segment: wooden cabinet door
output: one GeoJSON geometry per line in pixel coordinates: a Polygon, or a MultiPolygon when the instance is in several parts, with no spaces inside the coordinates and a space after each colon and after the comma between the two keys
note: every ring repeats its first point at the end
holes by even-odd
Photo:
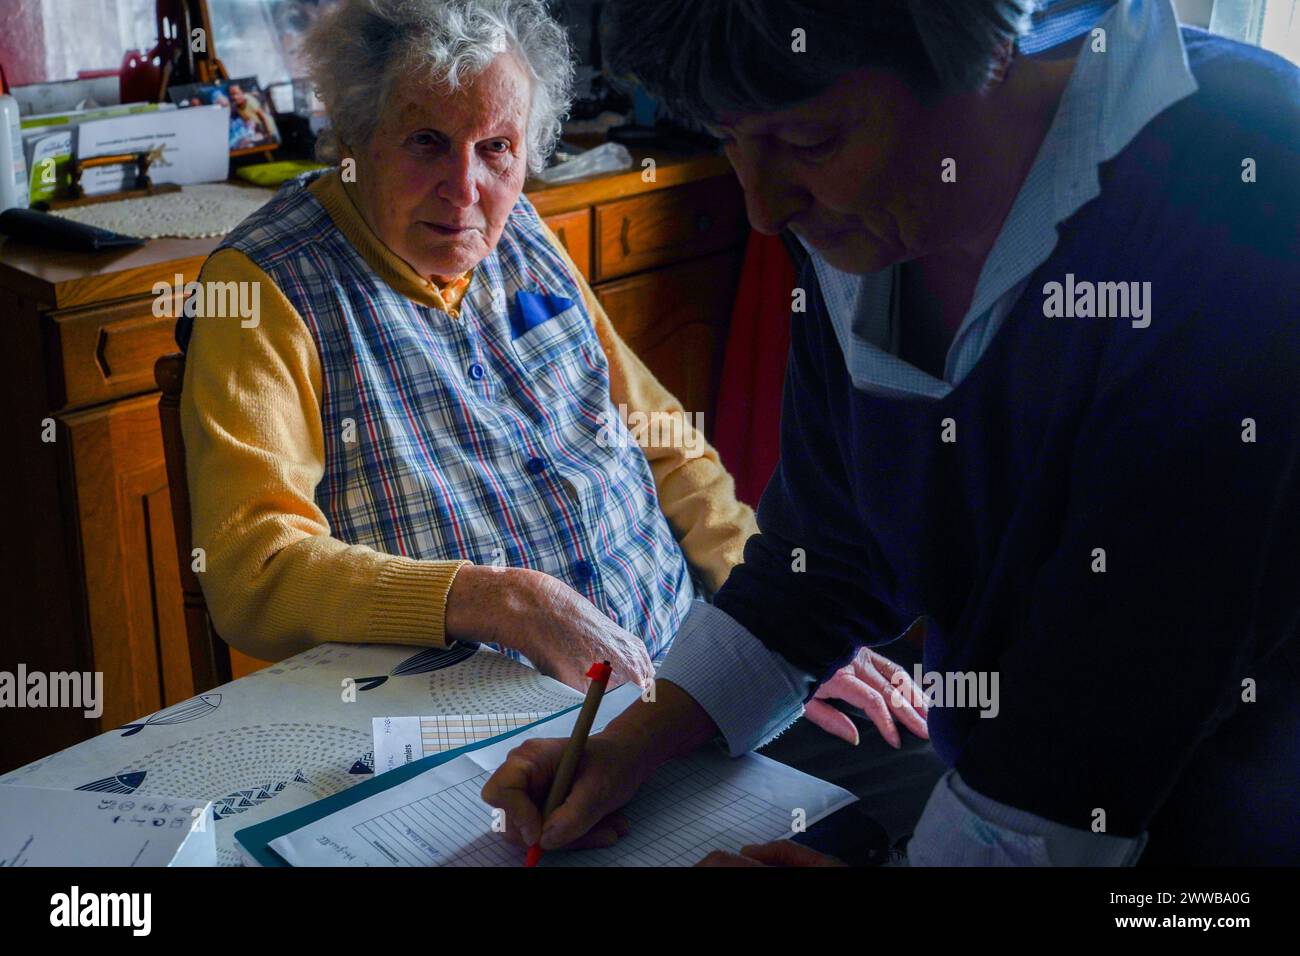
{"type": "Polygon", "coordinates": [[[665,387],[679,399],[688,412],[704,412],[706,435],[711,433],[715,393],[725,339],[737,285],[741,261],[740,252],[729,252],[595,286],[594,291],[619,334],[665,387]]]}
{"type": "Polygon", "coordinates": [[[173,528],[157,406],[158,394],[152,394],[68,415],[60,419],[60,440],[66,440],[76,492],[79,550],[84,574],[86,607],[94,667],[104,673],[104,707],[101,728],[112,728],[193,695],[173,528]]]}

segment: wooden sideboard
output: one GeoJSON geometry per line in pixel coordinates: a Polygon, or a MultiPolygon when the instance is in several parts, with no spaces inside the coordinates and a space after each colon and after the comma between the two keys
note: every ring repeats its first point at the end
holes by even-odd
{"type": "MultiPolygon", "coordinates": [[[[6,709],[0,729],[0,773],[193,695],[153,372],[157,357],[175,350],[172,319],[154,316],[153,284],[192,281],[218,240],[161,239],[132,250],[91,254],[60,252],[0,238],[0,388],[5,396],[0,431],[7,454],[8,530],[0,539],[0,670],[102,671],[105,709],[97,720],[70,709],[6,709]]],[[[741,192],[724,158],[713,155],[658,158],[654,181],[646,182],[638,156],[633,171],[554,186],[530,183],[527,195],[568,248],[623,337],[689,410],[710,414],[747,231],[741,192]]],[[[237,653],[231,653],[236,677],[262,664],[237,653]]]]}

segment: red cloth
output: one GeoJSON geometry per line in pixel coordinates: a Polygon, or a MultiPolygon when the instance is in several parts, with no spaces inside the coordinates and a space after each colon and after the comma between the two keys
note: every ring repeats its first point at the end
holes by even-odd
{"type": "Polygon", "coordinates": [[[755,506],[779,459],[779,429],[783,383],[789,345],[792,295],[796,277],[791,258],[779,237],[751,232],[732,315],[716,406],[714,443],[723,462],[735,479],[738,499],[755,506]]]}

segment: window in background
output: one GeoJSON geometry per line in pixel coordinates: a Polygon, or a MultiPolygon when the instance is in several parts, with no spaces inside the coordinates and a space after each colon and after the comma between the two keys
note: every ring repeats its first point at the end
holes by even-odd
{"type": "Polygon", "coordinates": [[[1216,0],[1208,28],[1215,33],[1260,46],[1300,64],[1300,0],[1216,0]]]}
{"type": "Polygon", "coordinates": [[[231,77],[255,75],[264,89],[273,84],[307,76],[307,71],[298,53],[302,35],[318,16],[333,5],[334,0],[208,0],[217,53],[231,77]]]}
{"type": "Polygon", "coordinates": [[[148,51],[157,45],[157,27],[153,21],[153,0],[27,0],[25,7],[39,18],[42,48],[43,76],[22,79],[27,83],[76,78],[79,72],[121,69],[123,55],[130,49],[148,51]]]}
{"type": "MultiPolygon", "coordinates": [[[[0,63],[4,64],[12,86],[77,79],[79,75],[104,70],[118,71],[128,50],[148,52],[158,44],[154,0],[0,0],[0,63]]],[[[335,0],[208,0],[216,51],[232,77],[256,75],[263,87],[307,74],[297,55],[302,33],[335,0]]]]}

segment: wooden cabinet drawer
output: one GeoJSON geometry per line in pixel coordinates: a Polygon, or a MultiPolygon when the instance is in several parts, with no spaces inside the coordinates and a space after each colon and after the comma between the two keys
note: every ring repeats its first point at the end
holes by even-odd
{"type": "MultiPolygon", "coordinates": [[[[56,373],[51,380],[52,400],[55,408],[85,406],[154,390],[153,366],[159,356],[177,350],[174,338],[175,317],[154,315],[155,297],[149,296],[123,300],[107,305],[52,313],[56,373]]],[[[177,313],[179,302],[173,300],[172,316],[177,313]]]]}
{"type": "Polygon", "coordinates": [[[543,221],[555,234],[572,258],[584,278],[591,282],[591,209],[586,208],[548,217],[543,221]]]}
{"type": "Polygon", "coordinates": [[[705,435],[711,434],[715,391],[726,334],[740,272],[741,254],[726,253],[596,286],[595,293],[622,338],[670,392],[681,401],[687,411],[705,413],[705,435]]]}
{"type": "Polygon", "coordinates": [[[715,252],[739,244],[747,229],[742,193],[735,178],[720,177],[596,206],[595,279],[599,281],[715,252]]]}

